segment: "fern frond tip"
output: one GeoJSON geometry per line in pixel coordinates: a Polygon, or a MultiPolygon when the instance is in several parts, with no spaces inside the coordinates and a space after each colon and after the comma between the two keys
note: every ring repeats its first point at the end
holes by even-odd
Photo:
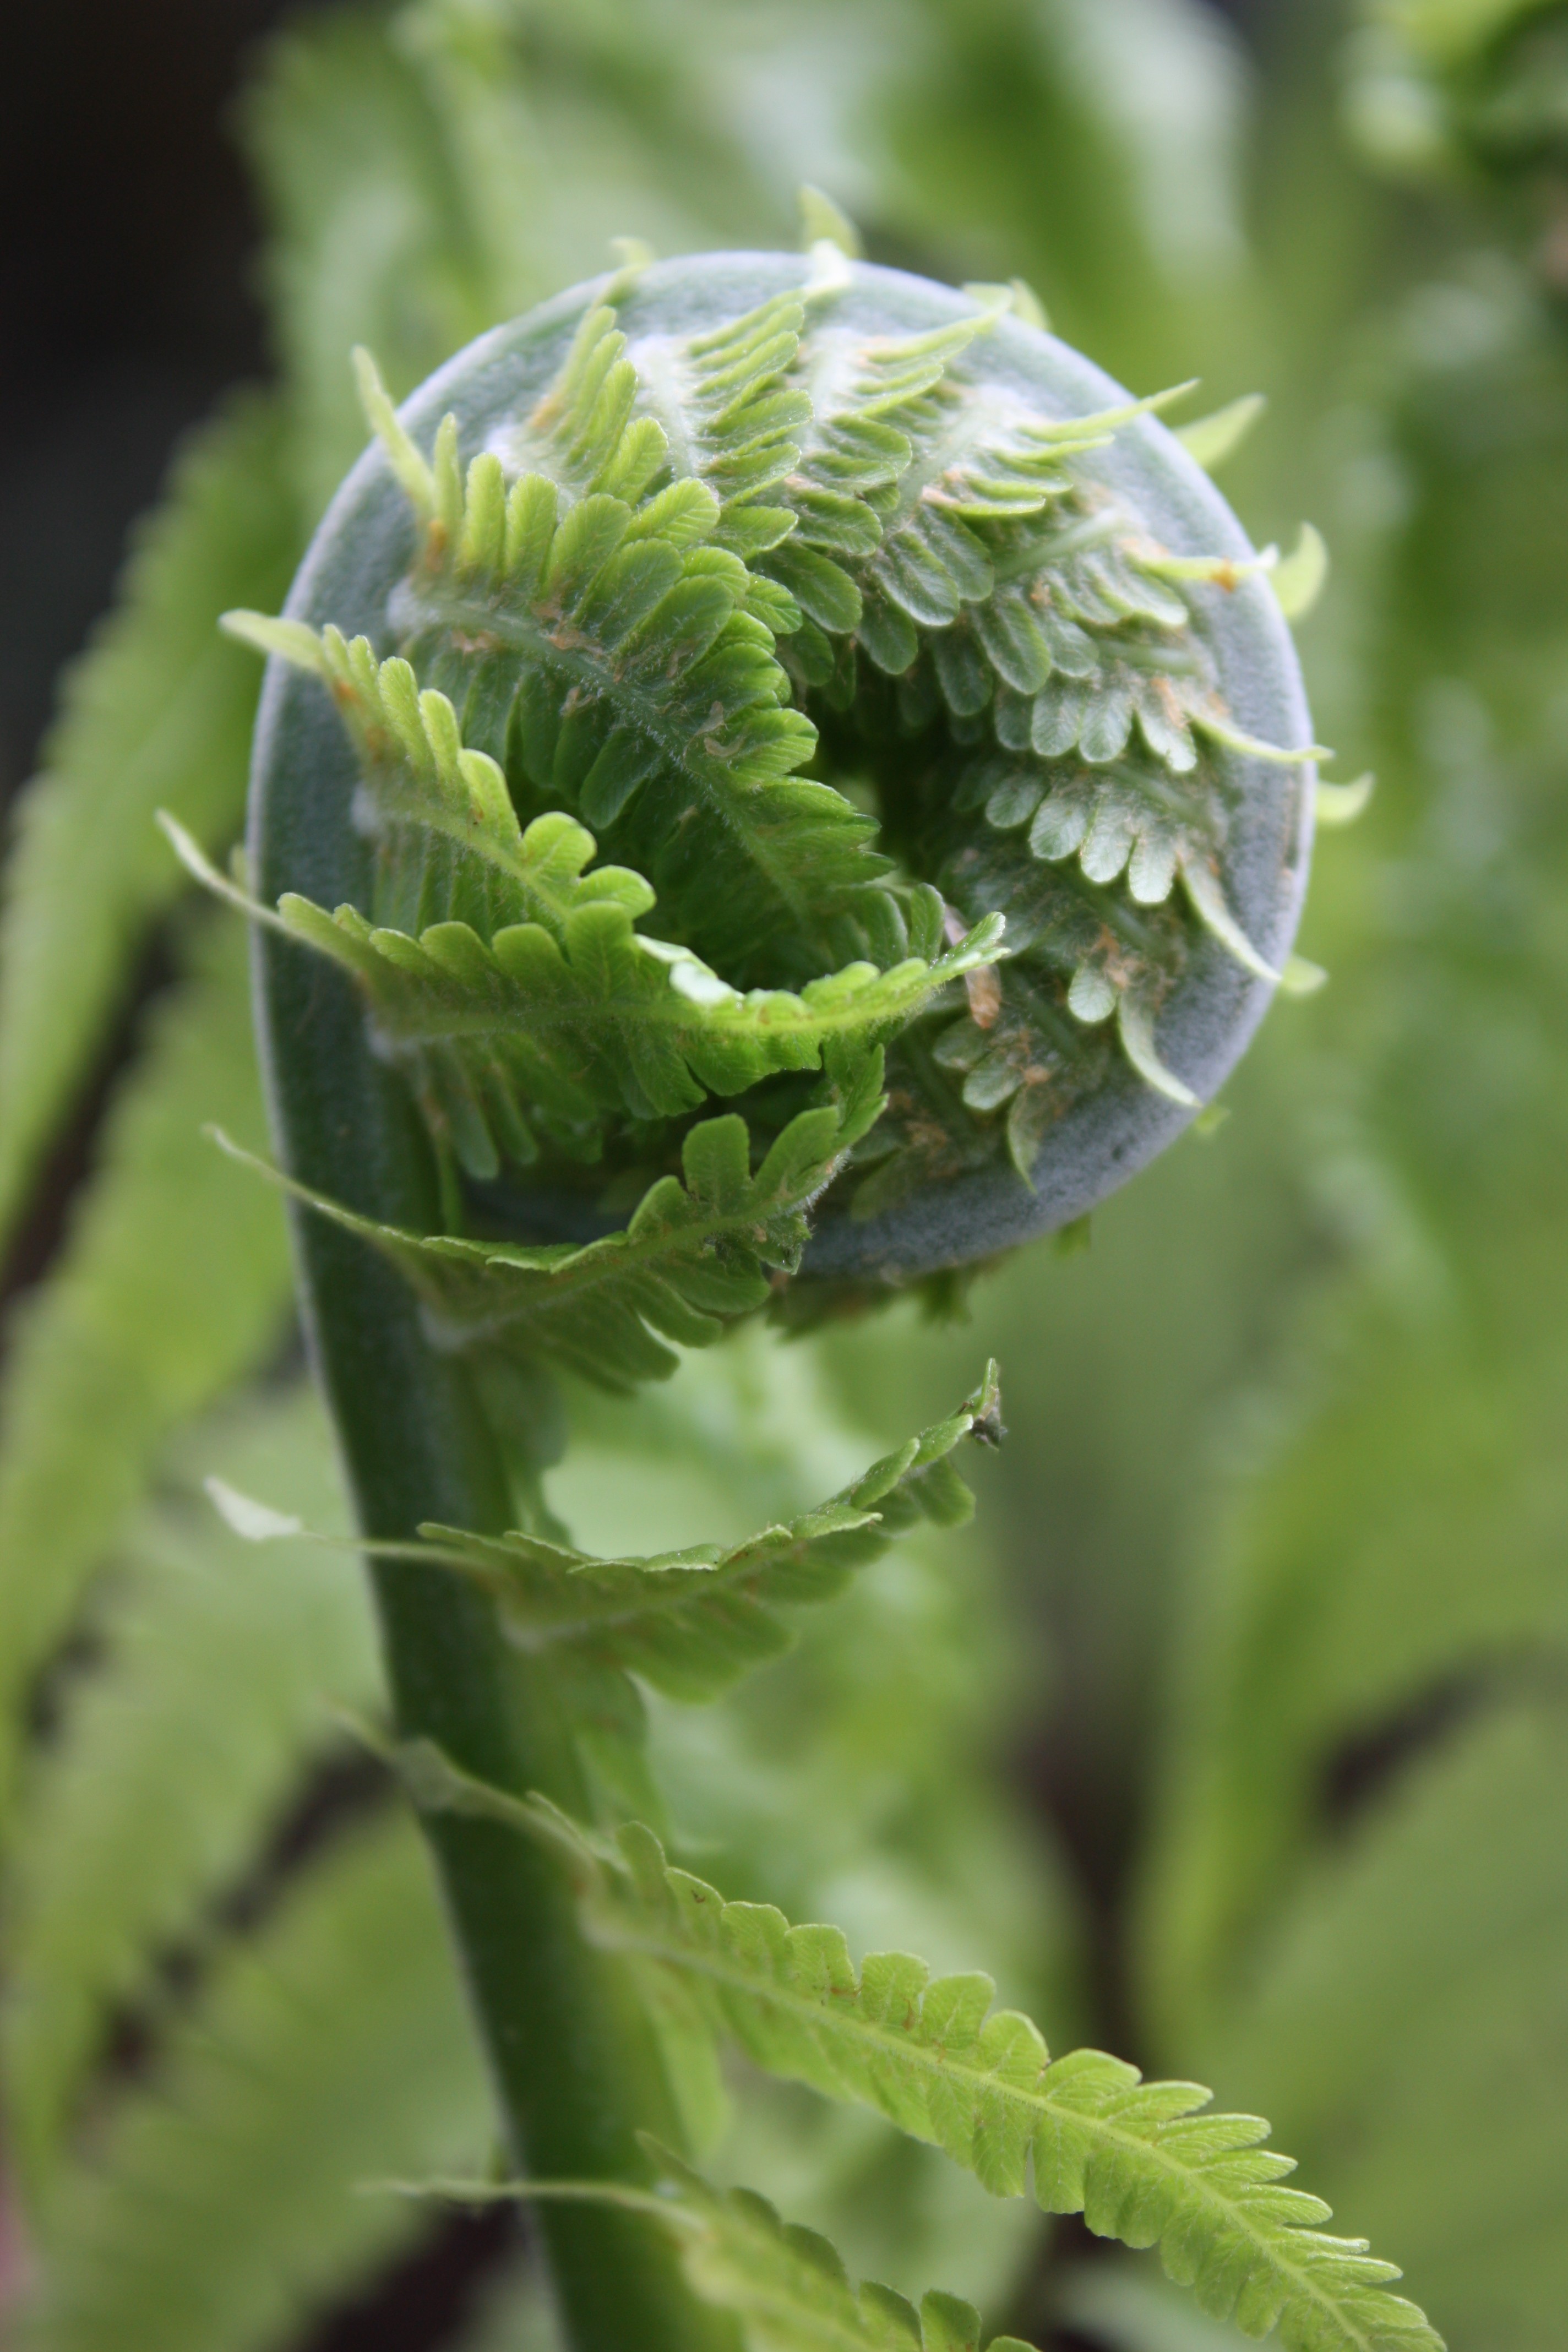
{"type": "Polygon", "coordinates": [[[270,615],[237,607],[221,614],[218,625],[225,634],[267,656],[281,657],[291,666],[326,676],[326,658],[321,635],[308,625],[285,617],[270,615]]]}
{"type": "Polygon", "coordinates": [[[432,467],[418,450],[403,425],[374,358],[364,346],[354,346],[352,356],[359,396],[368,425],[382,445],[391,467],[420,520],[428,522],[436,513],[436,482],[432,467]]]}

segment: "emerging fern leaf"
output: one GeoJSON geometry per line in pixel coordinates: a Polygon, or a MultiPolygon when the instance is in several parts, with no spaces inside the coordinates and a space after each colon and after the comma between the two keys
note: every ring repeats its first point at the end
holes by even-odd
{"type": "Polygon", "coordinates": [[[563,1244],[534,1246],[409,1233],[368,1220],[287,1179],[230,1144],[229,1151],[384,1254],[415,1286],[441,1344],[499,1358],[543,1359],[612,1389],[628,1391],[642,1380],[668,1377],[679,1361],[665,1339],[702,1347],[719,1337],[727,1322],[766,1303],[774,1273],[794,1271],[807,1237],[806,1212],[880,1110],[880,1055],[846,1066],[837,1099],[799,1113],[779,1134],[755,1174],[750,1170],[746,1125],[732,1114],[690,1129],[682,1150],[684,1181],[666,1177],[644,1198],[626,1228],[582,1248],[563,1244]]]}
{"type": "Polygon", "coordinates": [[[552,381],[476,430],[448,415],[426,451],[396,415],[368,358],[359,355],[363,401],[412,520],[412,559],[385,602],[391,658],[364,636],[235,614],[235,632],[317,674],[340,709],[358,753],[354,824],[369,853],[365,891],[334,911],[285,894],[278,918],[361,983],[377,1051],[405,1070],[432,1133],[473,1184],[511,1188],[487,1208],[528,1223],[527,1200],[572,1199],[577,1230],[678,1168],[687,1126],[712,1095],[731,1098],[753,1132],[774,1135],[801,1103],[787,1083],[835,1042],[889,1051],[889,1112],[835,1202],[871,1217],[920,1188],[1009,1160],[1028,1185],[1047,1131],[1127,1061],[1154,1090],[1187,1107],[1198,1097],[1163,1060],[1157,1027],[1205,929],[1256,980],[1279,977],[1230,906],[1223,876],[1241,800],[1240,762],[1312,757],[1255,740],[1224,701],[1203,601],[1235,590],[1246,561],[1170,552],[1090,461],[1158,400],[1053,415],[1012,369],[986,362],[996,299],[912,334],[867,332],[844,258],[694,331],[624,272],[584,306],[552,381]]]}
{"type": "Polygon", "coordinates": [[[994,1982],[979,1974],[932,1979],[924,1963],[908,1954],[872,1954],[857,1971],[841,1933],[826,1926],[792,1927],[773,1906],[726,1902],[717,1890],[668,1863],[652,1832],[633,1822],[610,1842],[590,1834],[539,1796],[521,1802],[460,1775],[440,1753],[426,1745],[405,1754],[405,1774],[416,1802],[499,1818],[557,1850],[578,1887],[586,1933],[604,1948],[627,1954],[686,1993],[695,2021],[733,2037],[763,2070],[806,2083],[828,2097],[872,2107],[912,2137],[935,2143],[997,2196],[1033,2194],[1045,2211],[1083,2214],[1091,2231],[1138,2247],[1158,2246],[1168,2274],[1193,2289],[1204,2309],[1260,2336],[1278,2326],[1287,2352],[1438,2352],[1439,2340],[1418,2308],[1387,2290],[1398,2269],[1318,2226],[1331,2216],[1321,2200],[1283,2184],[1292,2161],[1265,2147],[1269,2127],[1257,2117],[1202,2114],[1211,2095],[1191,2083],[1142,2083],[1136,2068],[1100,2052],[1080,2049],[1053,2061],[1037,2027],[1020,2013],[993,2011],[994,1982]]]}
{"type": "MultiPolygon", "coordinates": [[[[520,786],[613,834],[712,954],[746,975],[769,950],[793,971],[820,971],[835,961],[826,923],[845,892],[867,888],[888,866],[867,847],[876,824],[834,790],[789,781],[815,750],[816,729],[793,709],[770,629],[747,609],[752,578],[738,555],[708,542],[719,520],[719,502],[700,486],[672,482],[661,495],[641,496],[667,455],[657,425],[626,416],[629,363],[606,357],[624,338],[598,331],[606,312],[590,311],[559,383],[534,412],[532,439],[544,415],[550,450],[565,449],[564,480],[527,471],[507,487],[500,457],[486,450],[459,473],[455,423],[438,435],[427,498],[417,496],[425,548],[397,600],[395,618],[419,673],[451,694],[473,745],[512,754],[520,786]],[[581,497],[560,511],[583,454],[594,465],[581,497]]],[[[417,454],[397,444],[405,487],[416,491],[417,454]]]]}
{"type": "MultiPolygon", "coordinates": [[[[879,1461],[838,1495],[785,1524],[774,1525],[727,1550],[708,1545],[643,1558],[599,1559],[522,1530],[490,1538],[427,1521],[417,1544],[369,1546],[376,1554],[448,1565],[493,1595],[510,1636],[524,1651],[572,1655],[588,1666],[635,1673],[670,1697],[693,1702],[716,1698],[743,1675],[789,1648],[794,1633],[779,1611],[826,1602],[842,1591],[851,1574],[881,1556],[897,1536],[924,1517],[945,1528],[965,1523],[974,1502],[951,1458],[964,1435],[996,1444],[1000,1437],[998,1373],[993,1361],[980,1387],[958,1412],[879,1461]]],[[[303,1532],[299,1525],[217,1486],[213,1499],[237,1531],[260,1540],[303,1532]]]]}

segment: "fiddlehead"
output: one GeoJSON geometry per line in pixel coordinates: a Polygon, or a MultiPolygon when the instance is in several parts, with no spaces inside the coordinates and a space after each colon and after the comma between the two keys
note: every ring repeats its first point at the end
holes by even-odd
{"type": "MultiPolygon", "coordinates": [[[[778,1604],[824,1597],[902,1515],[962,1500],[945,1455],[963,1433],[997,1434],[993,1389],[818,1514],[722,1557],[592,1563],[560,1541],[538,1495],[540,1380],[552,1365],[632,1388],[805,1275],[891,1281],[960,1264],[1079,1213],[1173,1134],[1234,1062],[1280,972],[1304,882],[1311,748],[1289,638],[1239,529],[1150,413],[988,295],[963,295],[817,251],[813,258],[723,257],[662,266],[576,292],[480,341],[395,415],[367,362],[363,385],[379,444],[343,487],[279,622],[241,614],[231,625],[269,654],[244,880],[198,870],[258,919],[263,1034],[286,1182],[300,1202],[305,1297],[379,1590],[402,1752],[432,1758],[466,1797],[428,1817],[517,2155],[537,2177],[635,2179],[641,2125],[674,2132],[684,2100],[642,1979],[616,1947],[586,1948],[555,1848],[510,1832],[517,1818],[623,1816],[637,1757],[598,1774],[605,1722],[635,1723],[637,1678],[699,1698],[784,1640],[778,1604]]],[[[545,2225],[574,2345],[699,2345],[707,2329],[636,2200],[551,2211],[545,2225]]],[[[1422,2323],[1379,2304],[1373,2334],[1311,2300],[1293,2343],[1381,2343],[1422,2323]]],[[[1286,2307],[1253,2251],[1212,2290],[1262,2326],[1286,2307]]]]}
{"type": "Polygon", "coordinates": [[[1306,725],[1287,635],[1226,510],[1139,404],[1107,398],[1086,365],[994,305],[875,270],[779,258],[668,265],[563,300],[473,349],[414,408],[439,429],[398,421],[366,362],[367,401],[383,445],[339,500],[317,556],[309,620],[233,625],[318,680],[276,689],[271,763],[296,765],[288,741],[324,685],[346,724],[330,786],[341,849],[333,894],[293,888],[278,917],[361,982],[378,1053],[403,1070],[470,1216],[542,1241],[605,1233],[679,1162],[689,1128],[718,1097],[740,1112],[758,1157],[824,1090],[811,1074],[886,1053],[886,1109],[846,1146],[816,1211],[807,1271],[906,1276],[968,1258],[1079,1213],[1175,1130],[1239,1051],[1288,947],[1305,866],[1306,725]],[[353,546],[353,610],[318,591],[353,546]]]}

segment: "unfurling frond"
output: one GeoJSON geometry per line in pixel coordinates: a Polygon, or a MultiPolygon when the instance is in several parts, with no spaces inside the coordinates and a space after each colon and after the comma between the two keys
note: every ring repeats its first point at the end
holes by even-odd
{"type": "Polygon", "coordinates": [[[578,1228],[679,1166],[687,1124],[718,1096],[765,1138],[794,1106],[780,1081],[818,1066],[827,1046],[888,1049],[890,1113],[843,1189],[858,1219],[1005,1154],[1027,1185],[1051,1127],[1125,1060],[1156,1091],[1186,1107],[1198,1097],[1161,1053],[1160,1022],[1205,933],[1255,978],[1279,982],[1226,896],[1239,759],[1300,762],[1312,752],[1257,741],[1226,705],[1205,611],[1258,562],[1167,549],[1095,469],[1094,456],[1168,395],[1077,415],[1048,414],[984,355],[1012,296],[978,289],[972,309],[914,333],[869,332],[858,320],[850,263],[825,244],[803,278],[694,332],[678,310],[668,328],[625,274],[585,307],[552,382],[468,449],[454,415],[423,448],[362,358],[365,409],[413,514],[414,558],[386,605],[396,652],[297,621],[232,615],[236,634],[318,675],[358,753],[354,824],[372,851],[366,901],[330,908],[286,895],[279,919],[357,979],[376,1052],[404,1070],[437,1143],[470,1181],[571,1196],[578,1228]],[[967,1014],[942,992],[970,977],[967,1014]]]}
{"type": "MultiPolygon", "coordinates": [[[[596,848],[592,835],[562,813],[540,818],[521,833],[499,772],[482,753],[465,752],[437,782],[447,785],[455,835],[465,801],[471,818],[469,858],[481,870],[487,895],[518,915],[484,940],[469,922],[448,919],[412,934],[369,922],[351,905],[329,914],[296,894],[285,894],[276,912],[284,929],[343,965],[364,987],[378,1049],[405,1068],[433,1133],[449,1135],[460,1165],[479,1179],[496,1175],[504,1159],[526,1165],[539,1155],[531,1118],[562,1150],[587,1160],[598,1156],[595,1122],[606,1112],[652,1118],[700,1109],[709,1093],[731,1097],[780,1072],[817,1070],[827,1047],[867,1049],[889,1040],[945,988],[995,958],[1006,918],[986,916],[953,948],[941,953],[942,907],[932,891],[912,908],[931,960],[911,954],[887,971],[860,961],[794,992],[733,990],[690,951],[636,931],[632,919],[653,900],[638,876],[612,866],[584,873],[596,848]]],[[[215,872],[172,819],[164,827],[189,870],[263,920],[270,917],[215,872]]]]}
{"type": "Polygon", "coordinates": [[[415,1234],[373,1222],[296,1183],[226,1142],[226,1149],[385,1255],[414,1286],[439,1344],[484,1356],[552,1361],[613,1390],[629,1391],[641,1380],[668,1377],[679,1360],[666,1340],[702,1347],[719,1337],[727,1322],[766,1303],[774,1273],[794,1271],[807,1236],[806,1212],[880,1111],[880,1055],[875,1053],[837,1081],[837,1098],[800,1113],[779,1133],[755,1173],[750,1168],[746,1124],[731,1114],[690,1129],[682,1150],[683,1180],[664,1177],[647,1193],[626,1228],[585,1246],[520,1244],[415,1234]]]}
{"type": "Polygon", "coordinates": [[[973,1497],[950,1458],[963,1438],[972,1433],[994,1439],[999,1405],[996,1366],[990,1365],[984,1383],[956,1413],[886,1456],[829,1501],[785,1524],[772,1527],[725,1551],[710,1546],[640,1559],[600,1559],[522,1532],[489,1539],[431,1523],[421,1528],[422,1546],[405,1548],[406,1556],[444,1560],[493,1593],[511,1638],[531,1653],[574,1653],[590,1664],[631,1671],[671,1697],[691,1701],[714,1698],[746,1672],[788,1648],[793,1633],[779,1611],[825,1602],[841,1591],[853,1572],[882,1555],[897,1536],[924,1516],[943,1526],[960,1525],[973,1510],[973,1497]]]}
{"type": "Polygon", "coordinates": [[[604,1948],[627,1955],[689,2002],[693,2020],[734,2039],[763,2070],[807,2084],[827,2097],[873,2108],[910,2137],[935,2144],[999,2197],[1032,2192],[1044,2211],[1083,2214],[1090,2230],[1137,2247],[1158,2246],[1168,2274],[1194,2290],[1203,2308],[1259,2336],[1278,2326],[1286,2352],[1439,2352],[1439,2340],[1416,2307],[1388,2291],[1396,2267],[1370,2256],[1364,2242],[1326,2235],[1327,2206],[1285,2183],[1292,2161],[1266,2147],[1269,2126],[1256,2117],[1205,2114],[1210,2094],[1191,2083],[1143,2083],[1134,2067],[1098,2051],[1078,2050],[1053,2060],[1037,2027],[1020,2013],[993,2010],[993,1980],[980,1974],[932,1979],[923,1961],[900,1953],[869,1955],[857,1970],[840,1931],[822,1925],[794,1927],[772,1906],[727,1902],[714,1888],[668,1863],[651,1832],[631,1823],[612,1841],[592,1836],[539,1796],[522,1801],[472,1781],[427,1744],[403,1758],[415,1801],[500,1819],[557,1851],[578,1889],[586,1933],[604,1948]]]}

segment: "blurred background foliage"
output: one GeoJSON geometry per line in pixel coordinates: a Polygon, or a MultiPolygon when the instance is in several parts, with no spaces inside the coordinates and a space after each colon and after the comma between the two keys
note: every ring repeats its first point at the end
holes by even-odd
{"type": "MultiPolygon", "coordinates": [[[[212,625],[226,604],[275,605],[317,515],[363,440],[344,355],[365,340],[400,393],[483,326],[601,268],[617,235],[667,250],[795,241],[795,187],[814,181],[858,219],[871,257],[952,279],[1026,278],[1061,331],[1139,390],[1199,374],[1205,409],[1260,389],[1269,407],[1223,481],[1258,541],[1319,522],[1336,570],[1301,639],[1321,735],[1380,780],[1361,826],[1321,841],[1303,942],[1333,984],[1272,1015],[1207,1139],[1189,1138],[1096,1217],[1088,1251],[1041,1247],[974,1283],[963,1326],[931,1327],[907,1306],[796,1345],[751,1334],[634,1408],[579,1394],[553,1503],[590,1547],[718,1539],[824,1493],[1003,1360],[1011,1443],[982,1482],[977,1528],[905,1546],[731,1707],[654,1719],[679,1846],[724,1885],[954,1966],[987,1964],[1062,2045],[1087,2037],[1266,2113],[1347,2230],[1369,2232],[1459,2352],[1560,2352],[1568,2292],[1568,9],[1521,0],[1276,0],[1223,14],[1200,0],[422,0],[299,15],[251,51],[230,121],[260,195],[271,365],[186,442],[16,805],[0,940],[0,1213],[14,1251],[0,1412],[0,1835],[4,1841],[5,2293],[15,2338],[46,2352],[543,2352],[551,2335],[514,2221],[442,2221],[353,2189],[366,2177],[483,2165],[486,2104],[417,1842],[333,1708],[375,1709],[378,1669],[353,1565],[320,1552],[244,1554],[200,1498],[207,1471],[325,1524],[342,1511],[293,1328],[276,1208],[201,1141],[204,1119],[260,1142],[240,940],[188,905],[150,814],[166,803],[216,852],[238,831],[255,674],[212,625]]],[[[1230,2339],[1073,2228],[1053,2238],[878,2125],[752,2084],[720,2165],[836,2235],[855,2272],[954,2288],[1061,2352],[1221,2352],[1230,2339]]],[[[24,547],[96,546],[167,412],[113,375],[32,531],[15,467],[1,485],[24,547]]],[[[0,685],[45,636],[18,565],[0,685]]],[[[246,344],[227,312],[195,383],[205,398],[246,344]]],[[[223,73],[206,49],[190,68],[215,122],[223,73]]],[[[206,265],[227,287],[243,262],[216,235],[206,265]]]]}

